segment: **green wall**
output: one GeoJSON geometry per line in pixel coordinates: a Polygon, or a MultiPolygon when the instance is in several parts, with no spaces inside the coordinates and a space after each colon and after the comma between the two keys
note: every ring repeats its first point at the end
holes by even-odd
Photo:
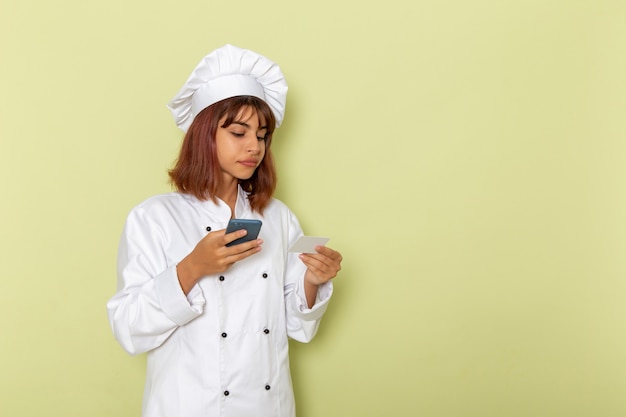
{"type": "Polygon", "coordinates": [[[429,417],[626,416],[626,47],[626,2],[605,0],[444,0],[258,2],[75,0],[0,0],[0,174],[4,182],[1,208],[0,353],[0,416],[139,416],[146,358],[127,356],[111,337],[104,304],[115,291],[115,251],[126,213],[144,198],[168,190],[166,171],[176,156],[181,136],[165,107],[203,55],[227,42],[255,50],[279,62],[290,85],[286,119],[274,141],[280,176],[278,195],[298,214],[307,234],[328,235],[345,257],[343,272],[336,280],[336,294],[316,340],[310,345],[292,344],[292,364],[300,417],[429,417]]]}

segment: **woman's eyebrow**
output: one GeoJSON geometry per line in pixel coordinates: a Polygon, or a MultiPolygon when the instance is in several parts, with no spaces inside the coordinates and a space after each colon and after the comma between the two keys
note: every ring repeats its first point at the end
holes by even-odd
{"type": "MultiPolygon", "coordinates": [[[[239,121],[233,121],[232,124],[237,124],[249,129],[250,127],[250,125],[245,122],[239,121]]],[[[267,129],[267,126],[261,126],[257,129],[258,131],[262,130],[267,129]]]]}

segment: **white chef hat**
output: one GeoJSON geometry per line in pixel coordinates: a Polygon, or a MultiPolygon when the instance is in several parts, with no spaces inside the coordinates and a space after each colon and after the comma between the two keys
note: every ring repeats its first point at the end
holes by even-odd
{"type": "Polygon", "coordinates": [[[265,101],[270,107],[276,117],[276,127],[280,126],[284,116],[287,88],[286,80],[277,64],[255,52],[228,44],[215,50],[202,59],[180,91],[167,105],[171,112],[178,127],[186,132],[197,114],[208,106],[227,98],[244,95],[257,97],[265,101]]]}

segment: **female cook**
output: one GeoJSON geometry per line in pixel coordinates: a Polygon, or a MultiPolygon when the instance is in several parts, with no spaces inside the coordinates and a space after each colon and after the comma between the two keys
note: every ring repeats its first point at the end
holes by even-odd
{"type": "Polygon", "coordinates": [[[313,254],[293,254],[287,250],[303,233],[296,217],[284,204],[272,197],[276,184],[276,176],[270,146],[274,129],[281,124],[284,114],[287,86],[281,70],[274,62],[252,51],[227,45],[212,52],[201,61],[178,94],[168,105],[178,126],[186,132],[178,160],[169,174],[176,192],[153,197],[136,206],[128,216],[121,239],[118,256],[118,291],[107,304],[110,323],[116,339],[132,355],[147,352],[147,373],[143,404],[143,417],[294,417],[295,407],[288,358],[288,337],[307,343],[314,337],[333,291],[332,281],[341,267],[342,256],[336,251],[320,245],[313,254]],[[233,218],[262,220],[259,238],[232,246],[225,245],[243,236],[244,230],[225,234],[226,224],[233,218]]]}

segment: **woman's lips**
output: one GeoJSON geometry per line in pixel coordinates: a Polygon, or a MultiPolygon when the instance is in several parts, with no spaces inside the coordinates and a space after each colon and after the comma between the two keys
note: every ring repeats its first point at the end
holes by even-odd
{"type": "Polygon", "coordinates": [[[258,164],[258,160],[248,159],[247,160],[243,160],[239,161],[239,163],[247,167],[256,167],[258,164]]]}

